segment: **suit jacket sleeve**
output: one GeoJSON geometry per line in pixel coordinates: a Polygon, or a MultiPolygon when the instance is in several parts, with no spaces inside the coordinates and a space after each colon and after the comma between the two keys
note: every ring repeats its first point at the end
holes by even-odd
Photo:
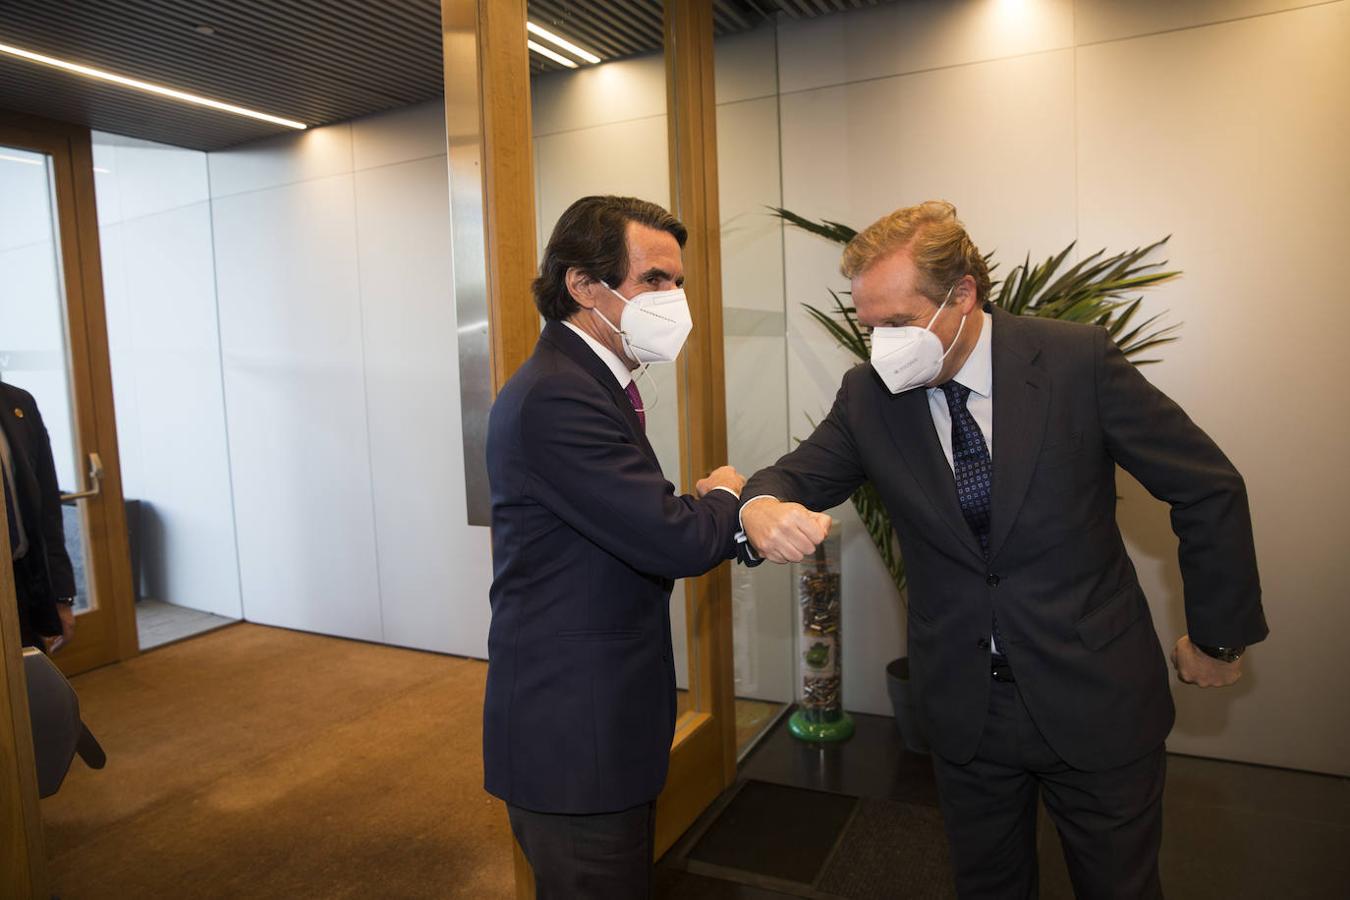
{"type": "Polygon", "coordinates": [[[691,495],[676,496],[672,484],[634,441],[621,414],[610,398],[566,380],[554,379],[537,383],[524,402],[520,418],[521,438],[529,470],[524,491],[580,533],[641,572],[673,579],[700,575],[734,555],[738,502],[733,494],[715,489],[701,500],[691,495]]]}
{"type": "Polygon", "coordinates": [[[1183,578],[1188,631],[1193,643],[1226,646],[1248,645],[1262,640],[1268,632],[1263,611],[1248,499],[1243,478],[1211,438],[1190,419],[1180,407],[1145,379],[1120,351],[1104,329],[1098,329],[1095,358],[1098,407],[1108,453],[1155,497],[1170,504],[1172,528],[1179,539],[1179,562],[1183,578]]]}
{"type": "Polygon", "coordinates": [[[846,375],[830,412],[809,437],[771,466],[756,473],[741,492],[743,502],[767,494],[785,501],[797,502],[814,511],[823,511],[842,503],[867,479],[848,422],[849,380],[858,376],[859,369],[855,369],[846,375]]]}
{"type": "Polygon", "coordinates": [[[72,598],[77,594],[71,561],[66,548],[62,505],[49,436],[36,403],[32,404],[34,443],[31,449],[36,468],[36,474],[41,496],[41,527],[47,560],[47,566],[54,594],[58,599],[72,598]]]}

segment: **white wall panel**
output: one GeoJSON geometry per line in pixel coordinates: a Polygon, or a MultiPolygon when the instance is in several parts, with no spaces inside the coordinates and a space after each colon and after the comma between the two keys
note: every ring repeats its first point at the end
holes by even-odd
{"type": "MultiPolygon", "coordinates": [[[[354,168],[358,171],[371,168],[439,156],[444,157],[447,151],[444,104],[442,98],[436,100],[359,119],[350,123],[354,168]]],[[[444,213],[448,217],[448,205],[444,213]]]]}
{"type": "Polygon", "coordinates": [[[1076,42],[1082,45],[1234,20],[1317,4],[1318,0],[1131,0],[1127,3],[1116,0],[1074,0],[1076,42]]]}
{"type": "MultiPolygon", "coordinates": [[[[213,200],[218,291],[244,610],[248,620],[376,641],[381,634],[361,337],[353,179],[345,175],[213,200]]],[[[213,153],[212,174],[234,167],[213,153]]],[[[279,160],[278,169],[304,168],[305,164],[279,160]]]]}
{"type": "MultiPolygon", "coordinates": [[[[777,96],[778,87],[776,27],[766,25],[747,32],[727,36],[717,39],[715,47],[715,101],[719,106],[745,100],[777,96]]],[[[722,144],[719,138],[719,153],[722,144]]]]}
{"type": "Polygon", "coordinates": [[[357,223],[370,433],[384,642],[485,658],[491,573],[489,529],[467,527],[455,311],[452,296],[447,170],[444,156],[358,172],[356,177],[357,223]]]}
{"type": "Polygon", "coordinates": [[[208,155],[211,196],[216,198],[346,173],[352,171],[352,136],[350,124],[345,123],[292,134],[286,134],[249,143],[236,148],[208,155]]]}
{"type": "MultiPolygon", "coordinates": [[[[1340,3],[1082,49],[1079,56],[1080,200],[1084,241],[1128,247],[1173,232],[1168,254],[1186,277],[1150,295],[1147,309],[1186,323],[1179,342],[1163,350],[1164,362],[1146,371],[1216,439],[1247,478],[1272,639],[1251,651],[1243,681],[1231,692],[1202,692],[1178,686],[1179,719],[1169,745],[1178,751],[1345,773],[1350,756],[1350,692],[1335,690],[1308,695],[1307,685],[1340,683],[1344,647],[1331,636],[1350,633],[1350,612],[1341,601],[1339,558],[1350,526],[1350,482],[1329,477],[1350,455],[1350,421],[1331,394],[1350,377],[1341,339],[1350,326],[1337,260],[1350,242],[1350,172],[1343,163],[1350,138],[1350,4],[1340,3]],[[1121,122],[1139,123],[1122,135],[1121,122]]],[[[1180,577],[1165,508],[1127,479],[1120,515],[1166,645],[1185,630],[1180,577]]]]}
{"type": "Polygon", "coordinates": [[[142,550],[142,591],[156,599],[233,618],[242,616],[222,385],[206,153],[95,132],[93,140],[104,292],[124,495],[143,502],[139,525],[142,550]]]}
{"type": "Polygon", "coordinates": [[[1029,251],[1035,256],[1060,249],[1073,238],[1075,208],[1072,51],[1062,51],[854,84],[785,96],[782,103],[783,153],[785,206],[808,216],[833,218],[860,228],[893,209],[928,199],[950,199],[983,250],[996,250],[1009,264],[1029,251]]]}
{"type": "Polygon", "coordinates": [[[717,106],[719,195],[721,240],[723,306],[782,315],[783,310],[782,223],[768,208],[780,204],[781,193],[778,136],[778,98],[772,97],[717,106]]]}
{"type": "Polygon", "coordinates": [[[808,89],[1043,52],[1073,46],[1073,0],[913,0],[820,19],[784,20],[779,33],[780,88],[786,94],[808,89]]]}
{"type": "Polygon", "coordinates": [[[534,77],[531,82],[532,128],[535,137],[646,118],[664,117],[666,112],[665,62],[661,54],[650,54],[600,65],[534,77]]]}
{"type": "Polygon", "coordinates": [[[205,202],[209,199],[207,172],[207,154],[200,152],[121,136],[98,133],[95,165],[108,171],[95,173],[101,222],[127,220],[205,202]],[[114,194],[106,202],[101,192],[105,186],[113,188],[114,194]]]}
{"type": "Polygon", "coordinates": [[[209,205],[198,203],[119,224],[129,316],[116,326],[128,343],[118,358],[134,380],[133,428],[123,428],[123,410],[119,403],[119,434],[135,429],[139,465],[133,497],[143,500],[141,540],[146,549],[143,583],[148,595],[170,603],[236,618],[242,615],[235,544],[216,315],[209,205]]]}

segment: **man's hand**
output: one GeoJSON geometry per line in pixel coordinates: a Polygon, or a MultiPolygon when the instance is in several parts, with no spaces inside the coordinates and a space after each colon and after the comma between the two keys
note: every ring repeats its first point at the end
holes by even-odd
{"type": "Polygon", "coordinates": [[[766,496],[744,506],[741,512],[741,522],[747,537],[757,553],[769,560],[778,563],[798,562],[814,550],[825,538],[831,526],[831,518],[828,514],[812,512],[800,504],[784,502],[766,496]]]}
{"type": "Polygon", "coordinates": [[[1187,635],[1183,635],[1177,642],[1171,656],[1172,662],[1180,680],[1185,683],[1205,687],[1222,687],[1231,685],[1241,678],[1241,659],[1228,663],[1212,657],[1200,650],[1192,643],[1187,635]]]}
{"type": "Polygon", "coordinates": [[[45,644],[49,655],[54,653],[73,639],[75,628],[75,617],[73,605],[63,604],[56,604],[62,628],[61,634],[42,638],[45,644]]]}
{"type": "Polygon", "coordinates": [[[696,483],[696,495],[701,499],[711,491],[720,487],[730,489],[738,498],[747,479],[736,471],[733,467],[728,465],[717,468],[707,476],[696,483]]]}

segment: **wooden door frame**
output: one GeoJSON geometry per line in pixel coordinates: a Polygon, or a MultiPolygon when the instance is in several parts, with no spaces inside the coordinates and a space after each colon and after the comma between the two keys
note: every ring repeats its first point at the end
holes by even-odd
{"type": "MultiPolygon", "coordinates": [[[[38,792],[37,778],[12,567],[0,564],[0,895],[19,898],[46,898],[50,895],[38,792]]],[[[7,517],[0,514],[0,546],[9,547],[7,517]]],[[[0,492],[0,507],[4,506],[3,492],[0,492]]]]}
{"type": "MultiPolygon", "coordinates": [[[[85,567],[107,573],[106,583],[100,582],[99,608],[107,613],[99,627],[108,641],[81,644],[78,630],[75,642],[52,659],[67,675],[131,657],[139,652],[128,540],[122,489],[104,300],[90,128],[0,111],[0,144],[46,153],[53,159],[56,205],[70,357],[73,362],[70,382],[80,448],[100,455],[103,465],[102,496],[95,501],[86,518],[88,545],[94,555],[85,567]]],[[[77,474],[85,478],[83,457],[77,474]]]]}
{"type": "MultiPolygon", "coordinates": [[[[689,236],[684,251],[685,287],[696,325],[677,364],[682,476],[687,485],[728,461],[721,283],[714,52],[713,0],[669,0],[664,5],[664,44],[666,71],[668,137],[672,211],[686,226],[689,236]]],[[[694,712],[681,721],[674,744],[684,752],[672,758],[671,773],[657,806],[657,856],[665,852],[736,777],[736,759],[731,563],[724,563],[701,577],[684,580],[688,646],[699,648],[691,664],[691,690],[694,712]]]]}

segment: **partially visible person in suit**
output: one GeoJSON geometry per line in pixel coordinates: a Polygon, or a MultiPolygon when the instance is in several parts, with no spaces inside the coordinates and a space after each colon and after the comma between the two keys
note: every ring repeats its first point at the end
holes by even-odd
{"type": "Polygon", "coordinates": [[[1160,897],[1158,867],[1166,737],[1175,719],[1166,666],[1148,606],[1115,520],[1117,463],[1170,506],[1184,584],[1188,632],[1171,654],[1181,682],[1206,686],[1230,685],[1240,677],[1243,648],[1267,637],[1247,497],[1240,474],[1210,438],[1129,363],[1103,328],[1010,314],[987,304],[991,283],[984,260],[947,202],[929,202],[889,214],[856,236],[842,255],[859,321],[871,330],[871,364],[847,372],[831,412],[805,442],[746,484],[741,519],[754,550],[775,562],[797,561],[819,538],[812,510],[829,509],[870,479],[886,504],[907,565],[909,658],[922,723],[930,743],[961,898],[1036,897],[1036,809],[1040,795],[1059,831],[1077,897],[1160,897]]]}
{"type": "Polygon", "coordinates": [[[701,574],[734,555],[741,476],[725,465],[697,483],[695,495],[676,495],[645,435],[646,404],[632,374],[642,366],[674,361],[693,325],[682,287],[685,226],[657,204],[627,197],[590,196],[573,203],[554,226],[533,290],[535,303],[546,322],[533,354],[502,388],[491,411],[486,449],[491,495],[494,574],[484,721],[485,789],[506,801],[513,831],[533,869],[539,898],[631,898],[649,895],[653,849],[653,804],[666,778],[677,710],[669,605],[674,579],[701,574]]]}
{"type": "Polygon", "coordinates": [[[34,398],[18,387],[0,382],[0,478],[3,484],[22,643],[51,653],[73,638],[75,627],[73,606],[76,590],[71,562],[65,546],[62,507],[49,438],[34,398]]]}

